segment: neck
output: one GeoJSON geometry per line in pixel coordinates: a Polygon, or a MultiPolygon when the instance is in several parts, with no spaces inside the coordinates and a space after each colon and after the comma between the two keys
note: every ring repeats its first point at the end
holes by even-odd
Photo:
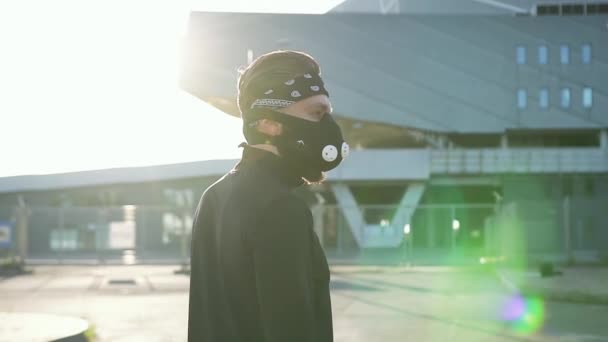
{"type": "Polygon", "coordinates": [[[251,148],[255,148],[267,151],[272,153],[278,156],[279,155],[280,155],[276,146],[267,144],[257,144],[255,145],[250,145],[251,148]]]}

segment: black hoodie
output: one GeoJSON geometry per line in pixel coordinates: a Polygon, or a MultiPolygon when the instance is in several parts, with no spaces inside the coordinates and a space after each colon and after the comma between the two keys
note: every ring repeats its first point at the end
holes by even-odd
{"type": "Polygon", "coordinates": [[[326,259],[313,228],[312,216],[307,204],[290,192],[304,181],[284,165],[281,158],[272,153],[245,146],[241,162],[234,169],[205,191],[196,210],[192,236],[188,334],[188,342],[250,341],[283,342],[318,342],[333,341],[331,306],[329,291],[329,271],[326,259]]]}

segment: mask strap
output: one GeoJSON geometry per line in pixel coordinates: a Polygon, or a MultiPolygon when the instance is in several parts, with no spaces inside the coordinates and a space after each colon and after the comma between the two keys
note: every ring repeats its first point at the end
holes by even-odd
{"type": "Polygon", "coordinates": [[[258,131],[257,128],[261,119],[269,119],[285,125],[285,114],[280,113],[270,109],[255,108],[248,111],[243,116],[244,123],[243,126],[243,133],[247,141],[251,144],[257,144],[274,143],[275,137],[267,135],[258,131]]]}
{"type": "Polygon", "coordinates": [[[268,119],[284,124],[286,124],[288,120],[287,115],[276,111],[271,109],[261,108],[254,109],[250,109],[243,115],[245,124],[250,125],[255,125],[259,120],[264,119],[268,119]]]}

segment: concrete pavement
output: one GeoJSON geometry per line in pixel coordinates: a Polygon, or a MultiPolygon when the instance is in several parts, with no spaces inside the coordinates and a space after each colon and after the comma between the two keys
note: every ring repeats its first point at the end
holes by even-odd
{"type": "MultiPolygon", "coordinates": [[[[600,317],[608,317],[608,307],[579,306],[545,303],[545,311],[538,327],[523,331],[504,319],[503,314],[512,297],[496,277],[483,273],[448,267],[382,268],[362,268],[344,266],[333,267],[331,288],[336,342],[383,341],[488,341],[608,341],[608,330],[600,317]],[[573,320],[572,316],[589,318],[584,324],[573,320]]],[[[189,279],[185,276],[172,274],[178,266],[37,266],[34,274],[0,280],[0,312],[31,312],[70,315],[88,320],[94,328],[99,341],[186,341],[186,335],[189,279]]]]}

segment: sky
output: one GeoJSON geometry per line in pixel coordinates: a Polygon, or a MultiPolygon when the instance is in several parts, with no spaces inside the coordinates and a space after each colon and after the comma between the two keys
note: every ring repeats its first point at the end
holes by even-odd
{"type": "Polygon", "coordinates": [[[153,165],[205,160],[238,158],[241,154],[237,145],[243,141],[240,120],[225,114],[179,89],[178,80],[180,45],[186,31],[190,10],[211,11],[296,13],[325,13],[343,0],[208,0],[168,1],[120,0],[10,0],[0,2],[0,177],[33,174],[45,174],[122,167],[153,165]]]}

